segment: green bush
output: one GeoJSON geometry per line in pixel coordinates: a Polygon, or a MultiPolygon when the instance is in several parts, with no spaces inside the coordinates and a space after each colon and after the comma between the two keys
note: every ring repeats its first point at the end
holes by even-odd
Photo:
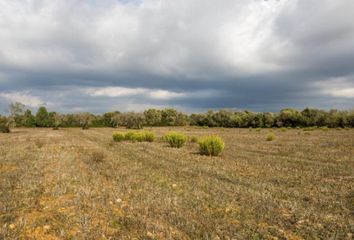
{"type": "Polygon", "coordinates": [[[187,140],[187,136],[182,133],[174,132],[169,132],[164,136],[164,140],[168,142],[170,146],[175,148],[179,148],[183,146],[187,140]]]}
{"type": "Polygon", "coordinates": [[[268,134],[266,138],[266,141],[271,141],[275,140],[276,137],[274,133],[272,133],[272,132],[268,134]]]}
{"type": "Polygon", "coordinates": [[[125,140],[130,141],[136,141],[137,139],[137,132],[135,131],[129,131],[125,133],[125,140]]]}
{"type": "Polygon", "coordinates": [[[194,136],[191,136],[190,138],[190,142],[195,143],[199,142],[198,141],[198,137],[194,136]]]}
{"type": "Polygon", "coordinates": [[[155,135],[153,132],[149,131],[130,131],[125,134],[124,140],[131,141],[136,142],[134,141],[143,142],[153,142],[155,139],[155,135]]]}
{"type": "Polygon", "coordinates": [[[132,135],[133,141],[135,140],[139,142],[153,142],[155,138],[155,134],[153,132],[147,131],[143,131],[141,132],[136,132],[132,135]]]}
{"type": "Polygon", "coordinates": [[[313,131],[317,128],[315,127],[307,127],[302,129],[304,130],[302,131],[313,131]]]}
{"type": "Polygon", "coordinates": [[[10,130],[8,121],[5,117],[1,117],[0,115],[0,133],[10,133],[10,130]]]}
{"type": "Polygon", "coordinates": [[[325,131],[329,131],[329,128],[326,126],[322,126],[324,127],[320,127],[320,130],[325,131]]]}
{"type": "MultiPolygon", "coordinates": [[[[283,132],[286,132],[287,130],[287,128],[283,127],[282,127],[279,129],[283,132]]],[[[288,127],[288,129],[289,129],[289,128],[288,127]]]]}
{"type": "Polygon", "coordinates": [[[113,140],[116,142],[120,142],[126,139],[124,138],[126,137],[124,133],[122,133],[116,132],[118,133],[114,133],[113,136],[113,140]]]}
{"type": "Polygon", "coordinates": [[[199,144],[199,148],[200,152],[202,155],[217,156],[222,152],[225,146],[225,144],[223,140],[220,137],[216,136],[206,136],[208,137],[204,137],[198,142],[199,144]]]}
{"type": "Polygon", "coordinates": [[[149,131],[144,131],[144,141],[149,142],[153,142],[155,139],[155,134],[153,132],[149,131]]]}

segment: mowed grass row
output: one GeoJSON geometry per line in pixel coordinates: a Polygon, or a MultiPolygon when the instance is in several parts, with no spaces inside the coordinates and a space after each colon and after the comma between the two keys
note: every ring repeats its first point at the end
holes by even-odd
{"type": "Polygon", "coordinates": [[[64,129],[57,131],[38,129],[19,129],[8,135],[0,135],[0,214],[0,238],[57,239],[134,239],[269,239],[273,237],[295,239],[331,238],[350,239],[354,226],[353,218],[354,182],[354,131],[315,131],[305,135],[301,130],[273,131],[277,138],[272,141],[265,141],[269,130],[253,131],[245,129],[153,128],[159,140],[167,131],[176,130],[191,136],[219,135],[226,141],[225,150],[220,157],[200,156],[196,143],[187,143],[183,148],[175,149],[160,141],[148,143],[112,142],[112,129],[93,129],[85,131],[77,129],[64,129]]]}

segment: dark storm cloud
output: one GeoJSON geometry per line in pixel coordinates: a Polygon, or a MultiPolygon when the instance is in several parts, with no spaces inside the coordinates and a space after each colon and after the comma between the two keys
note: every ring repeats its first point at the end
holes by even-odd
{"type": "Polygon", "coordinates": [[[0,112],[4,112],[9,102],[20,101],[34,108],[44,103],[51,109],[64,112],[81,111],[102,112],[112,110],[139,110],[149,107],[162,107],[171,106],[187,111],[201,111],[211,108],[222,108],[249,109],[259,111],[279,110],[284,107],[302,108],[306,106],[326,108],[354,108],[354,20],[351,12],[354,7],[354,3],[349,0],[338,1],[332,0],[317,1],[313,0],[272,0],[268,1],[254,0],[239,2],[228,0],[222,2],[198,0],[164,1],[151,0],[131,1],[89,1],[75,0],[31,1],[15,0],[0,2],[0,112]]]}

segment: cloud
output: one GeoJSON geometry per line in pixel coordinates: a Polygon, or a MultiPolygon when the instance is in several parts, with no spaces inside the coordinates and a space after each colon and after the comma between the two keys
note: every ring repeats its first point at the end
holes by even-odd
{"type": "Polygon", "coordinates": [[[6,101],[10,103],[13,102],[20,102],[24,104],[29,107],[37,107],[44,104],[43,99],[42,101],[39,97],[33,96],[28,92],[24,92],[26,91],[22,92],[0,92],[0,98],[2,98],[6,100],[6,101]]]}
{"type": "Polygon", "coordinates": [[[102,112],[116,108],[130,110],[138,106],[159,106],[178,107],[189,111],[213,108],[235,108],[262,111],[275,111],[283,107],[295,107],[300,108],[309,106],[328,108],[354,108],[352,101],[354,49],[354,24],[351,11],[354,7],[354,2],[350,0],[271,0],[225,1],[219,2],[211,0],[153,0],[123,1],[111,0],[93,1],[75,0],[30,1],[15,0],[0,2],[0,93],[24,93],[51,104],[52,110],[69,111],[75,109],[102,112]],[[345,85],[335,80],[328,86],[329,79],[347,79],[345,85]]]}
{"type": "Polygon", "coordinates": [[[89,88],[84,91],[91,96],[110,97],[116,97],[144,95],[144,96],[149,97],[155,99],[160,99],[165,100],[177,98],[186,96],[185,95],[184,93],[171,92],[171,91],[156,89],[136,88],[114,87],[105,87],[101,88],[89,88]]]}
{"type": "Polygon", "coordinates": [[[341,78],[343,77],[336,78],[332,78],[326,81],[317,82],[316,84],[322,94],[328,95],[333,97],[353,99],[354,97],[354,76],[350,77],[352,78],[341,78]]]}

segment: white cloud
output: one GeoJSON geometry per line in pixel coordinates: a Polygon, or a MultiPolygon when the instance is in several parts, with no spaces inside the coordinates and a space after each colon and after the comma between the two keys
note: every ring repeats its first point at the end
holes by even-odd
{"type": "Polygon", "coordinates": [[[99,97],[97,96],[108,97],[114,97],[131,96],[140,94],[144,94],[146,93],[146,89],[140,88],[134,88],[114,87],[104,87],[102,88],[89,88],[85,90],[86,93],[92,96],[99,97]]]}
{"type": "Polygon", "coordinates": [[[138,70],[161,75],[168,76],[178,73],[188,76],[204,76],[216,69],[222,71],[226,68],[235,67],[245,72],[253,71],[259,71],[272,65],[269,61],[265,62],[261,53],[267,43],[273,41],[272,45],[276,44],[275,39],[271,37],[273,20],[277,17],[282,5],[277,1],[251,1],[239,3],[232,0],[226,0],[221,4],[215,1],[195,0],[166,1],[148,0],[141,1],[137,4],[108,0],[88,2],[82,1],[59,0],[43,1],[26,1],[15,0],[10,2],[4,0],[0,4],[0,39],[2,46],[0,53],[4,62],[24,68],[32,69],[54,69],[103,71],[107,69],[114,70],[138,70]]]}
{"type": "Polygon", "coordinates": [[[33,96],[28,92],[24,91],[20,92],[0,92],[0,98],[4,98],[6,101],[11,102],[19,102],[24,104],[29,107],[37,107],[44,104],[44,103],[39,97],[33,96]]]}
{"type": "Polygon", "coordinates": [[[151,98],[164,100],[168,99],[179,98],[185,97],[187,95],[184,93],[178,93],[165,90],[152,90],[154,91],[149,91],[148,96],[152,97],[151,98]]]}
{"type": "Polygon", "coordinates": [[[325,95],[328,95],[333,97],[342,98],[354,98],[354,77],[349,78],[345,77],[340,77],[336,78],[332,78],[326,81],[321,81],[315,84],[317,88],[319,88],[321,93],[325,95]]]}
{"type": "Polygon", "coordinates": [[[135,96],[139,95],[140,97],[143,96],[155,99],[165,100],[179,98],[186,96],[187,95],[183,93],[179,93],[165,90],[156,89],[138,88],[113,87],[104,87],[100,88],[89,88],[83,91],[86,92],[84,93],[91,95],[89,96],[102,97],[116,97],[135,96]]]}
{"type": "MultiPolygon", "coordinates": [[[[160,106],[169,104],[180,107],[201,109],[229,107],[246,108],[261,110],[278,110],[273,100],[296,107],[310,105],[324,106],[323,102],[336,102],[331,107],[353,107],[353,85],[347,83],[314,84],[324,79],[353,75],[354,49],[354,24],[352,11],[354,4],[353,0],[248,0],[244,1],[226,0],[221,1],[209,0],[52,0],[12,0],[0,2],[0,92],[8,94],[18,93],[16,98],[35,105],[43,99],[62,111],[70,111],[81,108],[98,112],[108,110],[119,102],[119,108],[155,105],[160,106]],[[105,97],[118,99],[109,99],[110,104],[105,97]]],[[[0,109],[5,109],[6,102],[0,102],[0,109]]]]}

